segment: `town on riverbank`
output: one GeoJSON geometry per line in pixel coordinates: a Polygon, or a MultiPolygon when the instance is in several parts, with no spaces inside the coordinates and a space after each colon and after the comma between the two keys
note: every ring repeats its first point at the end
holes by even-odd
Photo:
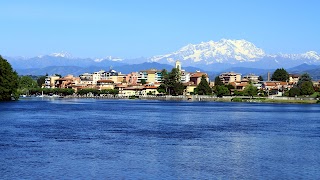
{"type": "Polygon", "coordinates": [[[213,80],[210,80],[208,74],[200,71],[192,72],[187,72],[181,68],[181,61],[176,61],[175,66],[171,71],[154,69],[142,70],[138,72],[132,72],[128,74],[123,74],[113,69],[107,71],[103,70],[91,73],[86,72],[77,77],[70,75],[63,77],[57,74],[53,75],[47,75],[38,80],[39,87],[31,87],[20,89],[20,94],[24,96],[53,97],[78,98],[108,98],[131,99],[181,100],[200,101],[265,102],[309,103],[319,103],[320,92],[319,94],[320,81],[315,81],[307,74],[297,75],[299,74],[289,74],[285,69],[281,68],[272,73],[268,73],[268,77],[265,81],[262,76],[251,74],[244,75],[234,72],[228,72],[222,73],[213,80]]]}

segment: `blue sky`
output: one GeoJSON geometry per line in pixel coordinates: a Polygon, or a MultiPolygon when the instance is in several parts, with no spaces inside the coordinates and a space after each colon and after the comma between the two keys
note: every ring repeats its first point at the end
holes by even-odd
{"type": "Polygon", "coordinates": [[[77,57],[97,57],[114,56],[126,58],[146,57],[168,53],[176,50],[189,43],[198,43],[211,40],[217,41],[223,38],[228,39],[244,39],[254,43],[258,47],[262,48],[268,53],[301,53],[311,50],[320,51],[320,10],[320,1],[314,0],[305,1],[299,0],[224,0],[199,0],[195,1],[179,0],[115,0],[111,1],[95,0],[27,0],[12,0],[8,1],[0,0],[0,20],[1,26],[0,41],[0,54],[6,56],[25,56],[29,57],[63,51],[67,51],[77,57]]]}

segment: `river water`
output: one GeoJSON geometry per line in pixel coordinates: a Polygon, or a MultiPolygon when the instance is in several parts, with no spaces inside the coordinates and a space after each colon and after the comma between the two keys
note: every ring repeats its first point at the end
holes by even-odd
{"type": "Polygon", "coordinates": [[[0,103],[0,171],[1,179],[174,179],[320,179],[320,105],[276,104],[241,103],[204,102],[117,100],[73,99],[23,99],[17,102],[10,102],[0,103]]]}

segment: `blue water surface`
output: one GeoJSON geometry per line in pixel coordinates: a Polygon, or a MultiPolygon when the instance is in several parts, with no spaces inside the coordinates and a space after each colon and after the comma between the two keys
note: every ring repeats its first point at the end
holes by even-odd
{"type": "Polygon", "coordinates": [[[1,179],[152,179],[320,179],[320,105],[240,103],[163,101],[117,100],[75,99],[33,99],[22,99],[17,102],[8,102],[0,103],[0,171],[1,179]]]}

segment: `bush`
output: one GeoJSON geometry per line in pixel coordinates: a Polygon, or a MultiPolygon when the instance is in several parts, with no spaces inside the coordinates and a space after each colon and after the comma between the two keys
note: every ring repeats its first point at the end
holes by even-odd
{"type": "Polygon", "coordinates": [[[232,98],[231,101],[234,102],[242,102],[243,101],[242,98],[232,98]]]}

